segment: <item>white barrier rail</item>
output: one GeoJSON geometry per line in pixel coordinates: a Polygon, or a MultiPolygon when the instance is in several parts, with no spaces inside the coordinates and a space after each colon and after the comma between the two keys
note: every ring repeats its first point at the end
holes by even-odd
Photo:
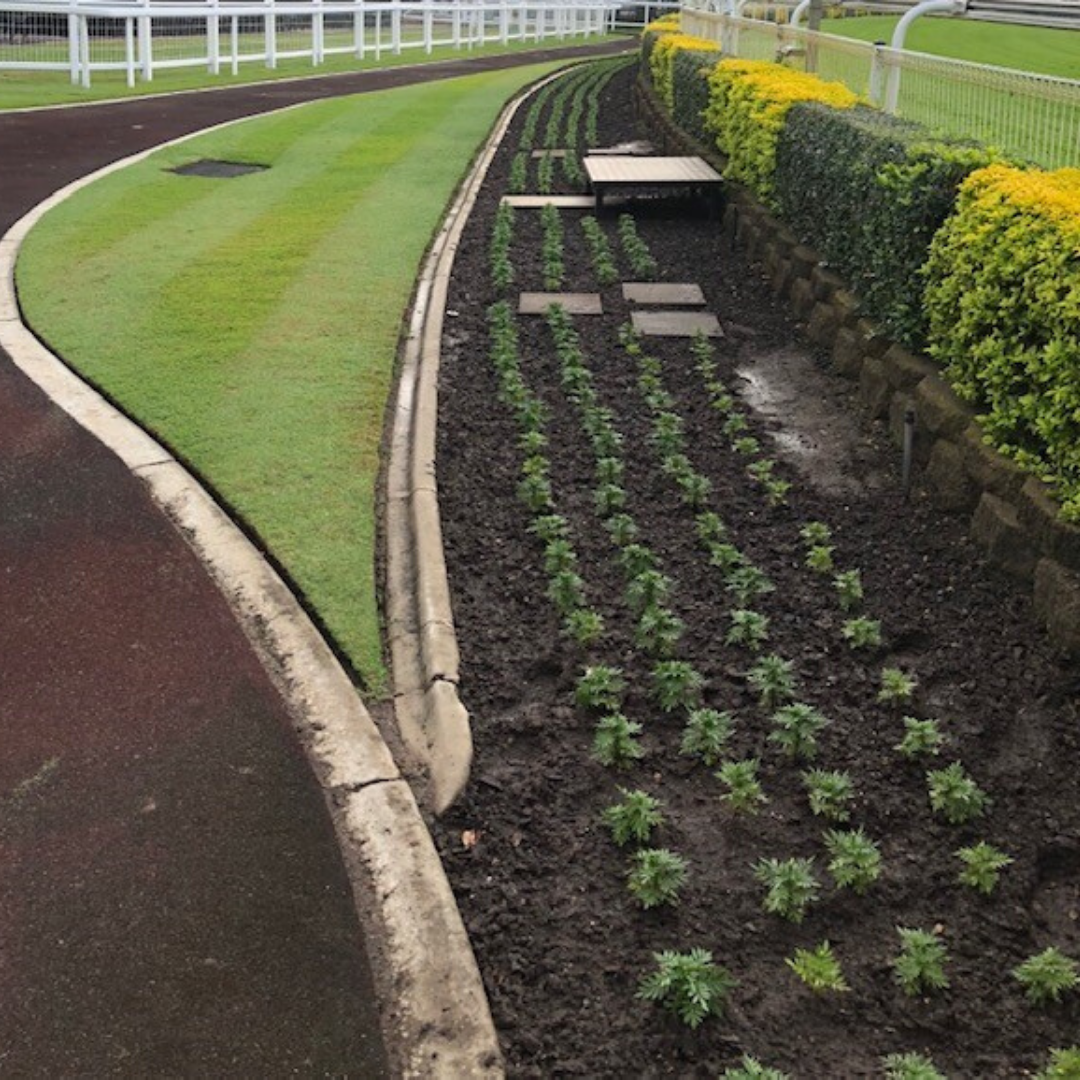
{"type": "Polygon", "coordinates": [[[607,33],[615,24],[616,6],[608,0],[315,0],[111,0],[0,0],[0,70],[65,71],[73,83],[89,87],[93,72],[124,71],[129,87],[139,79],[151,81],[156,70],[174,67],[205,67],[209,73],[237,72],[241,63],[261,63],[272,70],[283,59],[309,58],[315,67],[334,55],[350,55],[361,61],[414,48],[430,54],[437,47],[468,49],[491,43],[538,41],[607,33]]]}

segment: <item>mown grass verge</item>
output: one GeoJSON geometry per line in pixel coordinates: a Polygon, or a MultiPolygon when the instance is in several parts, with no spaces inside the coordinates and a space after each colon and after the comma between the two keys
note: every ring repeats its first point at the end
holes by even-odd
{"type": "Polygon", "coordinates": [[[556,66],[548,64],[335,100],[244,123],[174,147],[88,187],[47,215],[29,236],[16,269],[19,293],[28,322],[56,351],[183,458],[211,485],[288,573],[371,692],[385,688],[374,572],[375,494],[383,416],[403,317],[424,250],[473,153],[506,99],[521,86],[556,66]],[[169,170],[202,157],[268,165],[268,169],[233,179],[180,176],[169,170]]]}

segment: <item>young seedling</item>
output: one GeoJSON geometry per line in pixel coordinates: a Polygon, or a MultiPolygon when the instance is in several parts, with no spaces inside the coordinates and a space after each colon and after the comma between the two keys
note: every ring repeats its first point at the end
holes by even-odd
{"type": "Polygon", "coordinates": [[[914,996],[948,988],[949,982],[944,966],[948,958],[944,944],[938,935],[924,930],[898,927],[897,931],[901,941],[901,951],[893,960],[896,977],[905,993],[914,996]]]}
{"type": "Polygon", "coordinates": [[[881,626],[880,621],[864,617],[857,617],[852,619],[845,621],[841,628],[842,635],[852,649],[870,649],[879,647],[882,643],[881,626]]]}
{"type": "Polygon", "coordinates": [[[854,794],[852,781],[848,772],[814,769],[803,773],[803,780],[808,791],[810,808],[813,814],[837,822],[846,822],[850,816],[848,806],[854,794]]]}
{"type": "Polygon", "coordinates": [[[618,788],[622,797],[621,801],[606,808],[602,814],[603,823],[610,829],[615,843],[621,847],[631,842],[647,843],[654,829],[662,826],[664,819],[660,804],[656,798],[641,790],[629,790],[618,788]]]}
{"type": "Polygon", "coordinates": [[[745,557],[735,545],[728,542],[713,542],[707,545],[708,549],[710,565],[718,568],[725,576],[741,566],[746,562],[745,557]]]}
{"type": "Polygon", "coordinates": [[[818,521],[811,521],[803,525],[800,529],[800,536],[808,548],[827,545],[832,538],[831,528],[825,523],[818,521]]]}
{"type": "Polygon", "coordinates": [[[917,679],[898,668],[887,667],[882,669],[877,700],[882,703],[908,703],[912,699],[917,683],[917,679]]]}
{"type": "Polygon", "coordinates": [[[879,878],[881,871],[881,855],[877,844],[868,837],[861,827],[850,831],[830,830],[825,833],[824,842],[830,857],[828,868],[837,886],[841,888],[851,888],[859,895],[863,895],[868,887],[879,878]]]}
{"type": "Polygon", "coordinates": [[[749,427],[748,422],[745,416],[740,413],[733,412],[728,415],[721,428],[723,435],[733,441],[738,437],[749,427]]]}
{"type": "Polygon", "coordinates": [[[720,1080],[790,1080],[788,1074],[764,1065],[759,1060],[748,1054],[744,1054],[740,1061],[739,1065],[728,1068],[720,1075],[720,1080]]]}
{"type": "Polygon", "coordinates": [[[762,904],[765,911],[796,923],[802,923],[808,906],[818,899],[819,885],[813,873],[813,860],[806,858],[791,858],[784,860],[763,857],[753,868],[755,877],[766,887],[766,894],[762,904]]]}
{"type": "Polygon", "coordinates": [[[718,514],[712,511],[702,511],[695,516],[695,529],[699,540],[705,545],[722,542],[727,537],[727,529],[723,521],[718,514]]]}
{"type": "Polygon", "coordinates": [[[905,735],[895,749],[906,757],[911,758],[922,756],[938,756],[946,738],[941,732],[937,721],[932,719],[920,719],[908,716],[904,718],[905,735]]]}
{"type": "Polygon", "coordinates": [[[626,686],[626,681],[620,668],[603,665],[587,666],[577,681],[575,689],[575,700],[579,706],[596,711],[613,711],[619,708],[626,686]]]}
{"type": "Polygon", "coordinates": [[[550,541],[546,544],[544,552],[544,569],[547,574],[553,575],[566,570],[571,570],[577,565],[577,554],[568,539],[558,538],[550,541]]]}
{"type": "Polygon", "coordinates": [[[553,503],[552,491],[549,479],[543,475],[532,474],[524,476],[517,486],[517,496],[530,512],[537,514],[551,510],[553,503]]]}
{"type": "Polygon", "coordinates": [[[531,457],[543,454],[547,447],[549,441],[542,431],[525,431],[518,437],[518,445],[527,456],[531,457]]]}
{"type": "Polygon", "coordinates": [[[624,464],[621,458],[616,456],[606,456],[597,459],[594,471],[596,482],[602,484],[621,484],[624,476],[624,464]]]}
{"type": "Polygon", "coordinates": [[[693,510],[700,510],[707,502],[712,489],[712,482],[707,476],[694,472],[677,476],[677,480],[683,501],[693,510]]]}
{"type": "Polygon", "coordinates": [[[638,528],[634,520],[629,514],[622,513],[612,515],[605,519],[604,526],[615,545],[619,547],[624,547],[634,541],[638,535],[638,528]]]}
{"type": "Polygon", "coordinates": [[[833,582],[842,610],[851,611],[857,608],[864,598],[864,592],[859,571],[855,569],[839,573],[834,577],[833,582]]]}
{"type": "Polygon", "coordinates": [[[920,1053],[905,1053],[891,1054],[881,1060],[886,1080],[947,1080],[944,1074],[937,1070],[931,1059],[920,1053]]]}
{"type": "Polygon", "coordinates": [[[712,767],[720,760],[734,729],[734,719],[730,712],[723,712],[706,708],[698,708],[690,711],[684,728],[679,751],[684,755],[697,758],[708,767],[712,767]]]}
{"type": "Polygon", "coordinates": [[[634,855],[628,877],[628,889],[636,901],[646,910],[663,905],[673,905],[677,903],[679,892],[687,878],[687,863],[681,856],[667,849],[644,849],[634,855]]]}
{"type": "Polygon", "coordinates": [[[731,444],[731,449],[736,453],[745,456],[752,456],[756,454],[760,451],[760,444],[759,440],[752,436],[742,436],[735,439],[731,444]]]}
{"type": "Polygon", "coordinates": [[[646,609],[663,603],[669,597],[672,580],[658,570],[648,569],[634,576],[629,582],[626,589],[626,603],[634,612],[639,614],[646,609]]]}
{"type": "Polygon", "coordinates": [[[1080,1080],[1080,1044],[1069,1047],[1050,1050],[1050,1059],[1046,1068],[1036,1075],[1035,1080],[1080,1080]]]}
{"type": "Polygon", "coordinates": [[[657,569],[657,560],[651,549],[640,543],[629,543],[622,547],[617,558],[627,580],[633,579],[644,572],[657,569]]]}
{"type": "Polygon", "coordinates": [[[573,611],[584,606],[584,583],[581,577],[572,570],[561,570],[552,575],[548,588],[548,595],[561,615],[567,616],[573,611]]]}
{"type": "Polygon", "coordinates": [[[981,841],[974,845],[961,848],[955,853],[964,865],[959,875],[960,883],[985,895],[990,895],[997,885],[1001,870],[1013,863],[1013,859],[987,842],[981,841]]]}
{"type": "Polygon", "coordinates": [[[622,713],[612,712],[601,718],[595,729],[592,751],[596,760],[605,767],[626,768],[644,756],[644,751],[636,739],[642,731],[640,723],[629,721],[622,713]]]}
{"type": "Polygon", "coordinates": [[[598,515],[602,518],[606,518],[625,509],[627,498],[625,489],[617,484],[599,484],[594,491],[594,506],[598,515]]]}
{"type": "Polygon", "coordinates": [[[546,545],[556,540],[568,538],[569,528],[566,518],[556,514],[548,514],[535,517],[528,530],[532,532],[546,545]]]}
{"type": "Polygon", "coordinates": [[[808,550],[805,557],[805,566],[816,573],[823,574],[831,573],[834,568],[833,554],[834,547],[826,545],[815,545],[808,550]]]}
{"type": "Polygon", "coordinates": [[[639,618],[634,637],[635,646],[655,657],[670,657],[675,650],[685,630],[684,623],[676,614],[666,607],[655,605],[645,609],[639,618]]]}
{"type": "Polygon", "coordinates": [[[603,635],[605,626],[602,615],[594,609],[588,608],[576,608],[565,616],[563,626],[567,635],[579,645],[585,648],[595,644],[603,635]]]}
{"type": "Polygon", "coordinates": [[[764,484],[765,501],[767,505],[773,508],[784,505],[792,487],[791,482],[778,478],[768,478],[764,484]]]}
{"type": "Polygon", "coordinates": [[[661,469],[668,476],[679,482],[693,475],[694,471],[691,461],[685,454],[678,452],[665,454],[661,460],[661,469]]]}
{"type": "Polygon", "coordinates": [[[776,466],[776,462],[771,459],[760,459],[747,467],[746,471],[749,476],[755,480],[763,484],[773,479],[776,466]]]}
{"type": "Polygon", "coordinates": [[[1014,969],[1012,973],[1024,988],[1028,1001],[1035,1005],[1059,1002],[1063,994],[1076,988],[1080,982],[1077,962],[1054,947],[1049,947],[1041,952],[1030,957],[1014,969]]]}
{"type": "Polygon", "coordinates": [[[798,759],[809,760],[816,756],[817,748],[817,734],[828,724],[828,720],[815,708],[805,703],[793,703],[779,708],[772,717],[773,729],[768,739],[780,746],[788,756],[798,759]]]}
{"type": "Polygon", "coordinates": [[[689,661],[671,660],[662,660],[655,665],[652,672],[652,686],[654,699],[663,712],[671,712],[680,707],[690,710],[698,703],[705,680],[689,661]]]}
{"type": "Polygon", "coordinates": [[[774,708],[795,696],[795,682],[793,674],[793,663],[775,654],[770,654],[761,658],[749,671],[747,675],[748,684],[758,694],[761,705],[766,708],[774,708]]]}
{"type": "Polygon", "coordinates": [[[701,949],[693,949],[686,953],[667,951],[653,954],[657,969],[640,982],[638,997],[659,1004],[673,1013],[684,1023],[693,1029],[710,1016],[722,1016],[728,995],[737,983],[724,968],[714,963],[711,952],[701,949]]]}
{"type": "Polygon", "coordinates": [[[963,824],[983,814],[990,804],[990,799],[967,773],[959,761],[944,769],[927,772],[927,778],[931,807],[934,812],[939,813],[951,824],[963,824]]]}
{"type": "Polygon", "coordinates": [[[759,759],[745,759],[737,761],[729,761],[722,764],[716,775],[728,790],[720,796],[722,801],[737,813],[756,814],[768,800],[764,793],[758,777],[759,759]]]}
{"type": "Polygon", "coordinates": [[[744,646],[752,651],[757,651],[768,638],[769,620],[767,616],[748,609],[735,609],[730,614],[731,626],[725,638],[725,644],[744,646]]]}
{"type": "Polygon", "coordinates": [[[766,575],[758,567],[749,564],[737,566],[725,575],[725,585],[739,606],[746,607],[756,598],[774,591],[775,587],[766,575]]]}
{"type": "Polygon", "coordinates": [[[795,956],[784,961],[805,984],[816,993],[848,991],[850,988],[843,976],[841,967],[832,950],[829,942],[825,941],[812,950],[796,949],[795,956]]]}

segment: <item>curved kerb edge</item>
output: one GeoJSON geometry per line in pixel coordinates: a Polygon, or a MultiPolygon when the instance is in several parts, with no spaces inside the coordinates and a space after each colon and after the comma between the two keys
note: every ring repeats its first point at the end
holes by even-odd
{"type": "Polygon", "coordinates": [[[434,814],[440,815],[457,799],[468,781],[473,751],[469,714],[458,696],[459,658],[443,549],[436,476],[437,388],[448,286],[457,247],[493,157],[520,105],[543,85],[567,73],[565,68],[533,84],[507,105],[458,193],[430,249],[418,283],[407,335],[402,345],[397,393],[390,428],[385,504],[386,618],[393,672],[395,716],[403,743],[427,771],[427,792],[434,814]]]}
{"type": "MultiPolygon", "coordinates": [[[[61,408],[124,461],[195,551],[230,604],[253,647],[286,702],[310,762],[324,790],[374,968],[385,1040],[395,1076],[429,1078],[502,1077],[501,1055],[476,961],[437,853],[413,795],[346,673],[280,577],[194,478],[163,447],[97,393],[36,339],[22,322],[14,287],[14,267],[20,245],[33,224],[49,209],[98,178],[146,158],[158,146],[103,168],[62,189],[17,222],[0,240],[0,343],[18,367],[61,408]]],[[[250,118],[242,118],[161,145],[173,145],[250,118]]]]}

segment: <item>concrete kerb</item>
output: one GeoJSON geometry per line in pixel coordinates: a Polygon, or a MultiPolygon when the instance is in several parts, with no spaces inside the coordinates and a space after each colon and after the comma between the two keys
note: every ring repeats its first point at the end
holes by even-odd
{"type": "Polygon", "coordinates": [[[155,151],[249,119],[242,118],[176,139],[116,162],[65,187],[20,219],[0,241],[0,343],[16,364],[57,405],[116,454],[147,486],[152,496],[193,548],[230,604],[242,628],[288,706],[311,765],[324,790],[370,952],[377,958],[375,974],[386,1047],[397,1074],[407,1077],[501,1077],[501,1057],[482,983],[451,889],[414,797],[350,680],[291,592],[265,559],[191,475],[159,444],[94,390],[38,341],[21,320],[14,283],[15,260],[24,237],[45,212],[96,179],[142,160],[155,151]]]}

